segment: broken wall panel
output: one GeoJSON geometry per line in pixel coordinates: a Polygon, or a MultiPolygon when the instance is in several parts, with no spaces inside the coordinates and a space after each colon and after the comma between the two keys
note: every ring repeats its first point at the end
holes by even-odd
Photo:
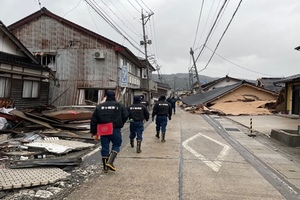
{"type": "Polygon", "coordinates": [[[43,121],[36,119],[35,119],[31,117],[26,116],[23,112],[16,110],[12,110],[10,113],[27,121],[29,121],[43,126],[50,129],[56,129],[47,123],[43,121]]]}

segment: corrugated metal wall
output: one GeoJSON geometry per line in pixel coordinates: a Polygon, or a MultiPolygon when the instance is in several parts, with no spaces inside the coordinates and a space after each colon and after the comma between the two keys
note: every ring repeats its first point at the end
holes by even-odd
{"type": "Polygon", "coordinates": [[[118,66],[117,55],[112,47],[93,37],[82,32],[80,32],[62,24],[58,21],[47,16],[43,16],[13,31],[15,35],[19,38],[28,49],[34,53],[39,52],[57,52],[56,57],[56,74],[60,83],[60,87],[56,87],[51,84],[49,102],[56,101],[52,104],[58,106],[77,104],[76,103],[78,88],[114,88],[117,84],[111,80],[118,80],[118,66]],[[97,51],[104,51],[106,56],[104,60],[95,59],[93,54],[97,51]]]}

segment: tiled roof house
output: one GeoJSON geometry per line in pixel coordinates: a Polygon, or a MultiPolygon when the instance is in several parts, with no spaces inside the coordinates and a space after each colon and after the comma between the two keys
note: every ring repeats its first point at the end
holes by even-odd
{"type": "Polygon", "coordinates": [[[50,71],[48,67],[43,67],[33,55],[15,36],[4,24],[0,21],[0,94],[0,107],[15,107],[20,110],[34,105],[47,104],[49,95],[49,77],[50,71]]]}

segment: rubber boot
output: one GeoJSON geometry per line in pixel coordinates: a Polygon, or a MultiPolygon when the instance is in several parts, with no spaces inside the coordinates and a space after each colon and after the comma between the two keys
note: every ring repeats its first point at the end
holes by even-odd
{"type": "Polygon", "coordinates": [[[159,139],[160,137],[159,136],[159,132],[158,130],[155,136],[159,139]]]}
{"type": "Polygon", "coordinates": [[[102,157],[103,167],[103,169],[104,173],[108,173],[108,167],[106,166],[107,160],[109,158],[105,157],[102,157]]]}
{"type": "Polygon", "coordinates": [[[162,132],[162,137],[161,142],[165,142],[166,141],[165,138],[165,132],[162,132]]]}
{"type": "Polygon", "coordinates": [[[130,139],[130,144],[133,149],[134,146],[134,139],[130,139]]]}
{"type": "Polygon", "coordinates": [[[142,152],[141,147],[141,142],[143,141],[137,140],[137,150],[136,148],[137,152],[137,153],[141,153],[142,152]]]}
{"type": "Polygon", "coordinates": [[[111,152],[108,158],[106,165],[110,170],[115,171],[116,171],[116,169],[113,164],[116,157],[118,153],[115,151],[111,151],[111,152]]]}

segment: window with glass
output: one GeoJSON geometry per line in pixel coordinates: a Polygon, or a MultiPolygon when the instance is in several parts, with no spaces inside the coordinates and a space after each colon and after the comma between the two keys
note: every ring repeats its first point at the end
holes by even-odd
{"type": "Polygon", "coordinates": [[[0,77],[0,97],[3,98],[9,98],[10,96],[11,80],[10,78],[0,77]]]}
{"type": "Polygon", "coordinates": [[[40,82],[36,81],[34,81],[24,80],[23,83],[23,92],[22,97],[25,98],[37,98],[39,97],[40,87],[40,82]]]}
{"type": "Polygon", "coordinates": [[[121,56],[120,61],[120,69],[124,64],[124,60],[121,56]]]}

